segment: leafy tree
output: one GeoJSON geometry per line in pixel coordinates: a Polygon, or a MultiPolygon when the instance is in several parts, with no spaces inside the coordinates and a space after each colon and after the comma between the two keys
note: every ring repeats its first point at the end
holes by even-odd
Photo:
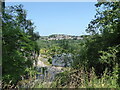
{"type": "MultiPolygon", "coordinates": [[[[111,58],[108,57],[110,57],[109,55],[110,55],[109,50],[108,47],[112,47],[113,49],[112,49],[114,52],[114,47],[115,48],[120,45],[120,40],[119,42],[120,34],[120,29],[119,31],[120,25],[120,1],[116,2],[99,2],[95,5],[97,8],[97,12],[95,16],[95,19],[90,22],[86,31],[92,34],[91,39],[86,43],[88,48],[87,55],[88,62],[89,67],[93,67],[92,66],[96,68],[96,72],[100,74],[106,69],[104,68],[109,68],[110,71],[112,71],[114,66],[116,65],[112,63],[110,63],[109,64],[105,62],[103,63],[101,63],[101,59],[98,59],[100,56],[103,60],[103,56],[100,55],[103,54],[105,58],[109,58],[109,60],[109,62],[114,62],[114,63],[117,62],[119,66],[120,65],[119,60],[120,60],[120,56],[119,55],[120,51],[118,48],[118,52],[115,55],[117,61],[114,61],[114,60],[111,55],[111,58]],[[102,51],[103,53],[99,53],[99,51],[102,51]],[[106,51],[106,55],[104,55],[104,54],[106,51]],[[108,56],[107,54],[108,54],[109,54],[108,56]],[[98,66],[99,64],[99,68],[98,66]]],[[[119,67],[120,69],[120,66],[119,67]]],[[[120,74],[119,75],[120,77],[120,74]]]]}
{"type": "MultiPolygon", "coordinates": [[[[2,70],[3,74],[3,83],[10,84],[15,86],[16,83],[20,80],[21,80],[21,76],[25,74],[26,73],[30,74],[29,73],[27,70],[27,68],[32,68],[35,57],[34,57],[36,52],[38,52],[37,44],[34,42],[40,37],[34,33],[34,28],[33,23],[29,20],[26,19],[26,11],[24,10],[22,5],[17,5],[19,6],[10,6],[5,8],[4,13],[2,20],[3,25],[2,27],[3,31],[3,35],[2,44],[3,48],[2,52],[3,58],[2,64],[3,66],[2,70]]],[[[4,88],[4,85],[3,86],[4,88]]]]}
{"type": "MultiPolygon", "coordinates": [[[[95,4],[97,12],[95,16],[95,19],[92,20],[88,26],[88,29],[87,27],[86,31],[91,34],[89,35],[84,37],[83,42],[81,42],[79,49],[79,51],[75,53],[78,53],[79,53],[78,57],[77,54],[75,55],[75,59],[73,63],[73,67],[79,69],[81,66],[87,68],[88,71],[88,73],[93,66],[98,77],[99,76],[103,75],[105,69],[108,68],[109,71],[112,72],[113,72],[114,68],[117,64],[120,65],[120,55],[119,57],[120,52],[119,48],[116,49],[120,44],[119,37],[120,39],[120,29],[119,31],[120,25],[120,2],[97,2],[99,3],[95,4]],[[115,49],[117,52],[113,53],[115,49]],[[106,61],[107,60],[111,63],[109,63],[106,61]],[[108,48],[111,47],[111,49],[108,48]],[[114,56],[115,58],[115,59],[113,58],[114,56]],[[98,53],[101,52],[103,53],[98,53]],[[106,59],[105,61],[105,57],[106,59]],[[104,61],[103,59],[104,58],[104,61]]],[[[120,67],[120,66],[118,67],[119,69],[120,67]]],[[[120,78],[118,81],[119,82],[120,78]]],[[[119,75],[120,77],[120,74],[119,75]]]]}

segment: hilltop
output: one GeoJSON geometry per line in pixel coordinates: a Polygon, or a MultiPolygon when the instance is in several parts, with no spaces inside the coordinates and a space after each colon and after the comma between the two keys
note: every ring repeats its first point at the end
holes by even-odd
{"type": "Polygon", "coordinates": [[[79,40],[84,38],[81,36],[68,35],[62,34],[51,34],[53,35],[45,36],[41,36],[40,39],[45,40],[61,40],[66,39],[79,40]]]}

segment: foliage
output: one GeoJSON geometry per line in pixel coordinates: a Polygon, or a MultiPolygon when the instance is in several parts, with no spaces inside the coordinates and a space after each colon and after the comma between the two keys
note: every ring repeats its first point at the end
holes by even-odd
{"type": "MultiPolygon", "coordinates": [[[[89,67],[95,67],[97,73],[99,73],[99,75],[107,68],[111,71],[115,66],[118,62],[119,65],[120,55],[119,57],[120,49],[118,48],[120,44],[119,40],[120,36],[120,29],[119,31],[120,25],[120,7],[120,2],[99,2],[95,5],[97,8],[97,12],[95,16],[95,19],[90,22],[86,31],[92,33],[92,37],[87,44],[88,49],[87,53],[88,55],[89,67]],[[101,52],[103,53],[99,53],[100,52],[101,52]],[[100,55],[102,54],[102,56],[100,55]],[[98,66],[99,64],[99,68],[98,66]],[[102,59],[99,59],[100,58],[102,59]],[[103,61],[105,62],[102,62],[103,61]]],[[[118,68],[120,68],[119,66],[118,68]]]]}
{"type": "Polygon", "coordinates": [[[67,71],[64,71],[64,72],[57,74],[55,79],[51,85],[51,87],[56,88],[62,88],[66,87],[66,84],[70,81],[69,78],[70,80],[69,73],[71,72],[67,71]]]}
{"type": "Polygon", "coordinates": [[[77,53],[79,53],[80,55],[75,57],[76,58],[75,60],[73,66],[76,66],[76,67],[73,68],[78,68],[78,67],[81,67],[81,65],[84,66],[88,68],[88,70],[93,67],[95,68],[95,71],[97,74],[99,76],[104,73],[103,72],[105,69],[106,68],[109,67],[109,70],[115,66],[112,65],[112,62],[116,63],[116,62],[119,63],[119,59],[120,57],[119,57],[119,52],[120,52],[120,50],[119,49],[117,49],[117,52],[116,51],[114,51],[116,47],[118,47],[120,43],[119,41],[119,38],[120,38],[120,30],[119,31],[120,21],[119,20],[120,20],[120,13],[117,13],[120,12],[120,8],[119,7],[120,7],[120,3],[119,2],[98,2],[95,6],[96,6],[97,13],[96,12],[95,19],[94,19],[90,22],[90,24],[88,25],[88,28],[86,30],[88,33],[91,33],[91,35],[85,37],[84,38],[83,40],[85,41],[83,43],[81,43],[81,48],[79,48],[79,51],[77,53]],[[104,58],[104,59],[107,58],[107,60],[109,60],[111,62],[111,64],[108,65],[107,63],[106,63],[107,61],[106,62],[101,62],[101,61],[99,58],[103,59],[104,58]],[[111,50],[108,49],[109,47],[111,47],[111,50]],[[109,67],[109,65],[112,65],[112,67],[109,67]],[[99,52],[103,52],[103,53],[99,53],[99,52]],[[103,56],[100,55],[103,54],[103,56]],[[74,64],[76,63],[77,65],[74,64]],[[114,53],[112,51],[114,51],[114,53]],[[105,54],[107,54],[106,56],[105,54]],[[115,59],[114,58],[115,57],[115,59]]]}
{"type": "MultiPolygon", "coordinates": [[[[80,48],[79,43],[82,41],[80,40],[50,40],[48,41],[39,39],[38,41],[37,39],[38,46],[40,46],[40,51],[41,55],[45,55],[46,57],[47,59],[48,57],[48,62],[52,63],[50,62],[52,62],[52,58],[56,55],[61,54],[62,55],[64,53],[68,54],[66,53],[76,54],[77,50],[79,50],[79,46],[80,48]]],[[[68,60],[67,57],[65,62],[69,61],[68,60]]]]}
{"type": "Polygon", "coordinates": [[[99,79],[95,73],[95,71],[93,67],[90,71],[90,72],[85,71],[83,68],[81,68],[78,70],[72,70],[63,72],[57,75],[56,79],[54,81],[51,85],[52,88],[118,88],[118,84],[117,81],[118,77],[118,73],[117,74],[116,71],[118,72],[118,69],[117,71],[116,68],[118,68],[118,65],[116,66],[114,71],[112,75],[108,75],[110,74],[108,70],[107,69],[104,71],[104,75],[100,78],[99,79]]]}
{"type": "MultiPolygon", "coordinates": [[[[120,34],[120,29],[119,31],[120,25],[120,2],[97,2],[99,3],[95,4],[97,12],[94,19],[91,21],[86,30],[86,31],[91,34],[84,37],[83,35],[83,40],[78,44],[79,48],[75,49],[74,47],[76,53],[74,53],[74,60],[72,66],[73,68],[68,75],[62,76],[61,76],[60,80],[62,81],[65,76],[70,76],[65,79],[69,79],[64,82],[65,83],[66,83],[65,87],[70,87],[70,82],[73,87],[74,87],[101,88],[115,88],[120,86],[120,47],[120,40],[119,42],[120,34]],[[69,80],[73,77],[69,74],[76,69],[82,71],[82,73],[77,71],[73,74],[76,74],[74,78],[76,79],[76,81],[72,80],[69,80]],[[80,77],[78,76],[79,72],[81,76],[82,75],[84,76],[80,77]],[[78,82],[77,84],[77,80],[79,80],[81,80],[78,82]],[[93,72],[92,69],[92,68],[94,68],[93,72]],[[69,82],[69,83],[67,82],[68,80],[69,82]],[[74,81],[73,84],[72,81],[73,81],[74,81]]],[[[59,84],[58,87],[60,86],[60,88],[62,84],[59,84]]],[[[58,83],[59,80],[55,81],[58,83]]]]}
{"type": "Polygon", "coordinates": [[[29,73],[28,71],[26,72],[26,69],[28,69],[32,67],[35,59],[35,53],[38,54],[38,48],[36,43],[35,42],[39,37],[36,33],[32,32],[34,31],[34,27],[32,22],[31,21],[26,19],[26,11],[24,10],[22,5],[17,5],[19,6],[10,6],[5,8],[4,13],[2,20],[3,26],[2,25],[3,33],[3,39],[2,43],[3,49],[2,53],[3,57],[3,62],[2,60],[3,65],[2,69],[3,75],[3,82],[7,84],[9,84],[9,82],[11,82],[10,84],[16,84],[20,79],[21,81],[21,76],[25,74],[25,73],[29,73]]]}
{"type": "MultiPolygon", "coordinates": [[[[8,8],[6,8],[4,15],[2,19],[3,25],[3,76],[3,80],[6,84],[7,83],[11,82],[15,84],[17,81],[21,79],[20,76],[26,74],[33,76],[35,72],[33,71],[32,67],[33,62],[35,59],[35,54],[39,54],[39,52],[47,58],[49,58],[48,62],[49,61],[51,64],[53,56],[58,54],[69,53],[73,54],[73,58],[74,60],[72,64],[72,68],[71,69],[56,75],[56,78],[51,87],[70,88],[115,88],[120,86],[120,40],[119,42],[120,34],[120,2],[97,2],[99,3],[95,4],[97,13],[96,14],[94,19],[88,25],[88,29],[87,27],[86,32],[90,33],[90,35],[84,35],[82,40],[50,40],[52,41],[46,40],[37,40],[39,37],[38,33],[34,33],[34,28],[33,23],[29,20],[26,19],[26,11],[22,9],[22,6],[12,6],[8,8]]],[[[40,87],[44,87],[44,85],[40,83],[40,87]]],[[[51,37],[55,37],[54,34],[53,36],[49,36],[51,37]]]]}

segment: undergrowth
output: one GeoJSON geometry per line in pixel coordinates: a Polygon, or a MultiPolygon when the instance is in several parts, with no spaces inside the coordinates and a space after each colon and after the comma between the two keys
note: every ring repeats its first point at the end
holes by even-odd
{"type": "Polygon", "coordinates": [[[114,68],[114,71],[111,73],[109,73],[109,72],[106,67],[106,71],[105,69],[104,74],[100,77],[98,77],[95,73],[95,71],[93,67],[90,72],[88,72],[82,69],[84,68],[79,69],[81,70],[72,70],[63,72],[57,75],[56,74],[56,79],[54,81],[51,85],[50,87],[55,88],[119,88],[118,83],[117,85],[118,75],[118,66],[117,64],[114,68]]]}

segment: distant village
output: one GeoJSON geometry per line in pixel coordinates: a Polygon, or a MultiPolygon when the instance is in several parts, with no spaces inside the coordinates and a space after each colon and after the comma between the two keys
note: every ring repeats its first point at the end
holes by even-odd
{"type": "Polygon", "coordinates": [[[83,39],[83,37],[79,36],[75,36],[62,34],[53,34],[49,36],[41,36],[40,39],[45,40],[61,40],[65,39],[78,40],[83,39]]]}

